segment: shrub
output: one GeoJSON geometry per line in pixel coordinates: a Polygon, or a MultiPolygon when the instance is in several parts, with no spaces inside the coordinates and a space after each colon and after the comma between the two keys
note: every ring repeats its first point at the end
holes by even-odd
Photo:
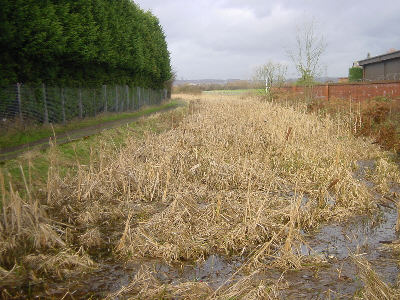
{"type": "Polygon", "coordinates": [[[350,82],[354,82],[361,81],[363,78],[363,69],[360,67],[353,67],[349,69],[349,80],[350,82]]]}

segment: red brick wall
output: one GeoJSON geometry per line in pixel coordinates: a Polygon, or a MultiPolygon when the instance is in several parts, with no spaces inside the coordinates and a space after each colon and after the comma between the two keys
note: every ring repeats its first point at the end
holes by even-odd
{"type": "MultiPolygon", "coordinates": [[[[394,99],[400,99],[400,80],[395,82],[385,82],[367,83],[345,84],[333,84],[317,85],[312,88],[312,92],[315,97],[322,99],[338,98],[345,99],[351,99],[356,101],[360,101],[379,96],[383,96],[388,97],[394,99]]],[[[280,92],[281,91],[298,94],[304,94],[304,88],[299,86],[287,86],[279,88],[280,92]]]]}

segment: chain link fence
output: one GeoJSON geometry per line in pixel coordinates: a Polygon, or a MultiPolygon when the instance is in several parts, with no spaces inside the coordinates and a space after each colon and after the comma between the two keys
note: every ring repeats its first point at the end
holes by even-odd
{"type": "Polygon", "coordinates": [[[159,104],[166,99],[168,94],[166,89],[156,90],[130,86],[110,85],[106,85],[96,88],[90,88],[86,87],[78,88],[50,86],[44,84],[40,85],[31,85],[18,83],[13,85],[0,89],[0,117],[3,122],[7,122],[17,120],[22,123],[64,123],[79,118],[96,117],[97,114],[110,112],[115,113],[131,111],[135,111],[146,105],[155,105],[159,104]]]}

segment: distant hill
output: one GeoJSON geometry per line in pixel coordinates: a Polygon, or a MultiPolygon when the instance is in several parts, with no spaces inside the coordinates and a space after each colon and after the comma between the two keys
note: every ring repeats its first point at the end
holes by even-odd
{"type": "MultiPolygon", "coordinates": [[[[174,82],[174,86],[179,86],[187,84],[194,85],[201,85],[214,84],[225,85],[225,84],[234,82],[243,81],[242,79],[207,79],[193,80],[187,79],[189,80],[175,80],[174,82]]],[[[322,83],[327,82],[332,82],[337,83],[339,78],[337,77],[319,77],[321,78],[317,78],[317,81],[322,83]]],[[[295,78],[290,78],[286,80],[288,83],[292,83],[298,80],[295,78]]]]}
{"type": "Polygon", "coordinates": [[[337,83],[339,81],[339,77],[321,77],[316,79],[318,80],[316,81],[321,82],[330,82],[337,83]]]}
{"type": "MultiPolygon", "coordinates": [[[[330,82],[337,83],[339,81],[339,77],[329,77],[325,76],[327,77],[320,77],[316,78],[316,81],[322,83],[330,82]]],[[[295,78],[289,78],[285,80],[287,81],[285,82],[289,83],[293,83],[297,81],[299,79],[295,78]]]]}
{"type": "Polygon", "coordinates": [[[233,82],[241,81],[241,79],[202,79],[198,80],[175,80],[174,82],[174,86],[178,86],[188,84],[198,85],[207,84],[219,84],[223,85],[228,83],[233,82]]]}

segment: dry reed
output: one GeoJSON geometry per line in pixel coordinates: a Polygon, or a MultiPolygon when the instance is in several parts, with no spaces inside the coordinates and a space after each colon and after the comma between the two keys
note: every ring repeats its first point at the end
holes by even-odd
{"type": "Polygon", "coordinates": [[[364,258],[358,255],[353,255],[352,258],[359,270],[359,274],[364,284],[362,292],[362,299],[373,300],[394,300],[400,298],[400,291],[395,289],[391,287],[381,279],[380,275],[375,272],[368,261],[364,258]]]}
{"type": "MultiPolygon", "coordinates": [[[[65,276],[64,270],[91,267],[98,252],[105,251],[123,260],[147,258],[158,258],[166,261],[201,260],[214,253],[226,256],[238,255],[247,256],[251,271],[261,266],[295,269],[302,267],[302,257],[297,250],[302,241],[302,232],[319,226],[324,222],[344,219],[349,216],[374,210],[376,205],[367,187],[353,176],[355,162],[362,159],[377,159],[380,167],[369,176],[386,190],[391,180],[399,180],[398,171],[390,161],[389,156],[366,139],[357,139],[334,118],[308,114],[305,108],[284,107],[273,103],[262,103],[253,97],[185,96],[188,101],[187,116],[179,122],[172,114],[167,117],[172,129],[156,135],[149,130],[141,140],[134,135],[126,139],[123,147],[113,147],[112,137],[105,137],[93,151],[89,165],[82,165],[77,154],[74,172],[64,177],[59,172],[56,147],[50,153],[50,166],[45,199],[40,199],[30,193],[29,180],[25,182],[27,198],[23,200],[12,185],[6,190],[2,176],[3,204],[0,241],[1,264],[10,268],[15,260],[25,257],[20,263],[47,275],[53,267],[65,276]],[[389,181],[385,174],[389,169],[392,174],[389,181]],[[11,253],[17,249],[26,249],[18,254],[11,253]],[[49,254],[56,248],[59,254],[49,254]],[[33,249],[43,252],[35,255],[33,249]]],[[[160,284],[148,270],[142,270],[128,287],[119,292],[139,298],[170,298],[219,297],[205,283],[186,283],[175,286],[160,284]]],[[[252,289],[245,279],[220,288],[227,296],[250,299],[275,297],[277,290],[260,281],[252,289]]]]}

